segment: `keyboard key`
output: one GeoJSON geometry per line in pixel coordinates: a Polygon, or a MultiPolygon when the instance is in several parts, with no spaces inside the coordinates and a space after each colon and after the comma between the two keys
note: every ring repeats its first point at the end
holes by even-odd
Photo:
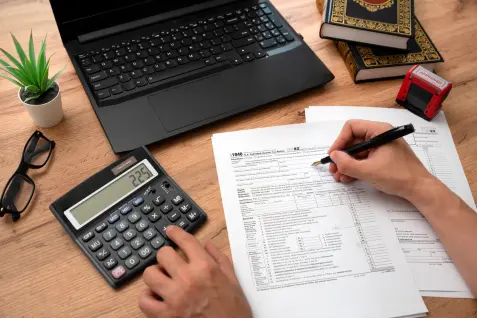
{"type": "Polygon", "coordinates": [[[153,213],[148,216],[148,217],[151,222],[155,222],[161,218],[161,215],[158,213],[153,212],[153,213]]]}
{"type": "Polygon", "coordinates": [[[177,206],[177,205],[181,204],[184,200],[182,196],[180,195],[176,195],[176,197],[175,195],[171,201],[173,202],[173,204],[177,206]]]}
{"type": "Polygon", "coordinates": [[[270,40],[265,40],[261,42],[260,41],[260,46],[265,49],[268,48],[275,46],[278,44],[276,40],[274,39],[268,39],[270,40]]]}
{"type": "Polygon", "coordinates": [[[255,34],[255,39],[259,42],[265,40],[265,39],[261,33],[256,35],[255,34]]]}
{"type": "Polygon", "coordinates": [[[232,43],[232,44],[235,48],[239,48],[245,46],[246,46],[255,42],[255,41],[254,37],[249,37],[242,39],[238,40],[234,40],[232,43]]]}
{"type": "Polygon", "coordinates": [[[122,215],[125,215],[131,212],[132,211],[132,207],[130,205],[126,205],[122,207],[119,210],[122,215]]]}
{"type": "Polygon", "coordinates": [[[82,237],[83,242],[87,242],[93,238],[95,236],[93,232],[92,231],[88,231],[90,232],[85,233],[82,237]]]}
{"type": "Polygon", "coordinates": [[[122,74],[118,76],[119,81],[123,83],[129,81],[131,79],[130,75],[126,73],[127,74],[122,74]]]}
{"type": "Polygon", "coordinates": [[[113,240],[110,245],[111,245],[111,248],[116,251],[124,245],[124,243],[122,239],[121,238],[117,238],[113,240]]]}
{"type": "Polygon", "coordinates": [[[272,36],[277,37],[281,36],[280,32],[276,29],[272,29],[271,31],[270,29],[270,34],[271,32],[272,36]]]}
{"type": "Polygon", "coordinates": [[[241,30],[243,31],[238,31],[233,34],[232,37],[234,39],[239,39],[250,36],[250,32],[246,30],[241,30]]]}
{"type": "Polygon", "coordinates": [[[109,76],[113,76],[120,75],[121,73],[120,69],[118,67],[114,67],[108,70],[108,72],[109,76]]]}
{"type": "Polygon", "coordinates": [[[78,57],[79,59],[83,59],[87,57],[89,57],[89,53],[82,53],[84,54],[79,54],[78,57]]]}
{"type": "Polygon", "coordinates": [[[224,62],[228,60],[226,56],[222,54],[217,56],[216,55],[215,60],[218,62],[224,62]]]}
{"type": "Polygon", "coordinates": [[[104,222],[100,224],[95,228],[96,232],[100,233],[105,230],[108,226],[107,226],[106,222],[104,222]]]}
{"type": "Polygon", "coordinates": [[[140,237],[138,237],[134,239],[131,242],[131,247],[136,250],[143,246],[145,243],[145,241],[140,237]]]}
{"type": "Polygon", "coordinates": [[[205,64],[208,66],[211,65],[216,64],[216,62],[214,58],[210,58],[210,59],[205,60],[205,64]]]}
{"type": "Polygon", "coordinates": [[[167,67],[165,63],[161,62],[162,63],[158,63],[154,65],[154,69],[158,72],[162,71],[166,69],[167,69],[167,67]]]}
{"type": "Polygon", "coordinates": [[[141,69],[141,70],[144,75],[146,75],[151,74],[155,72],[154,69],[154,67],[152,66],[148,66],[141,69]]]}
{"type": "Polygon", "coordinates": [[[134,79],[140,78],[140,77],[144,75],[142,74],[141,70],[134,70],[136,71],[132,71],[130,74],[130,76],[134,79]]]}
{"type": "Polygon", "coordinates": [[[143,61],[146,66],[149,66],[154,64],[155,62],[156,64],[156,59],[155,61],[154,57],[148,57],[143,60],[143,61]]]}
{"type": "Polygon", "coordinates": [[[135,53],[138,58],[143,59],[147,57],[148,57],[148,55],[146,51],[144,49],[143,51],[139,51],[135,53]]]}
{"type": "Polygon", "coordinates": [[[138,253],[141,258],[145,259],[151,255],[152,253],[152,249],[148,246],[144,246],[144,247],[140,249],[138,253]]]}
{"type": "Polygon", "coordinates": [[[256,35],[254,34],[258,34],[260,32],[258,28],[254,26],[250,28],[250,33],[256,35]]]}
{"type": "Polygon", "coordinates": [[[164,238],[168,239],[168,237],[166,233],[166,230],[168,226],[173,225],[166,219],[161,220],[163,221],[158,222],[155,226],[155,227],[164,238]]]}
{"type": "Polygon", "coordinates": [[[115,238],[117,234],[113,229],[108,229],[110,230],[105,231],[102,236],[104,239],[104,240],[108,242],[115,238]]]}
{"type": "Polygon", "coordinates": [[[132,252],[131,249],[127,246],[124,247],[118,251],[118,254],[121,259],[125,259],[129,256],[130,256],[132,252]]]}
{"type": "Polygon", "coordinates": [[[148,214],[154,210],[154,207],[153,206],[149,204],[146,204],[142,206],[141,209],[142,212],[147,215],[148,214]]]}
{"type": "Polygon", "coordinates": [[[122,220],[122,221],[118,223],[115,227],[120,233],[126,230],[129,226],[129,225],[126,220],[122,220]]]}
{"type": "Polygon", "coordinates": [[[137,207],[143,204],[144,203],[144,199],[142,197],[138,197],[134,199],[133,199],[132,203],[134,207],[137,207]]]}
{"type": "Polygon", "coordinates": [[[182,204],[179,208],[182,213],[186,213],[191,209],[191,205],[189,203],[186,203],[182,204]]]}
{"type": "Polygon", "coordinates": [[[132,71],[133,69],[132,65],[130,64],[132,63],[130,63],[123,65],[119,66],[120,69],[122,73],[126,73],[132,71]]]}
{"type": "Polygon", "coordinates": [[[221,44],[223,42],[219,39],[221,38],[214,38],[216,39],[212,39],[210,42],[211,45],[216,46],[221,44]]]}
{"type": "Polygon", "coordinates": [[[125,265],[127,268],[131,269],[135,267],[139,264],[140,261],[138,257],[134,255],[132,256],[126,260],[125,265]]]}
{"type": "Polygon", "coordinates": [[[154,47],[152,48],[151,48],[147,50],[150,55],[156,55],[160,53],[160,50],[158,48],[154,47]]]}
{"type": "Polygon", "coordinates": [[[272,34],[268,31],[266,31],[261,34],[263,35],[265,39],[269,39],[272,38],[272,34]]]}
{"type": "Polygon", "coordinates": [[[276,39],[277,42],[281,44],[283,44],[287,42],[285,38],[282,36],[278,36],[276,39]]]}
{"type": "Polygon", "coordinates": [[[143,234],[144,238],[149,241],[150,240],[155,237],[157,233],[155,229],[151,228],[147,229],[143,234]]]}
{"type": "Polygon", "coordinates": [[[243,62],[243,60],[239,57],[231,59],[230,58],[230,62],[233,63],[231,64],[236,66],[242,64],[243,62]]]}
{"type": "Polygon", "coordinates": [[[184,56],[188,54],[189,53],[189,49],[186,47],[182,48],[181,47],[178,51],[178,53],[179,55],[184,56]]]}
{"type": "Polygon", "coordinates": [[[147,77],[147,79],[149,83],[153,83],[167,79],[178,75],[194,71],[202,68],[206,66],[205,65],[203,61],[196,61],[198,62],[193,62],[182,65],[173,69],[169,69],[168,72],[166,72],[156,73],[147,77]]]}
{"type": "Polygon", "coordinates": [[[126,49],[124,48],[120,48],[116,50],[115,51],[116,56],[122,56],[126,54],[126,49]]]}
{"type": "Polygon", "coordinates": [[[178,64],[179,63],[175,60],[167,60],[165,63],[168,68],[173,68],[177,66],[178,64]]]}
{"type": "Polygon", "coordinates": [[[216,46],[214,48],[213,46],[210,50],[210,52],[214,55],[220,54],[222,51],[220,47],[216,46]]]}
{"type": "Polygon", "coordinates": [[[195,212],[196,211],[192,211],[186,214],[186,215],[188,219],[192,222],[193,222],[199,218],[199,213],[195,212]]]}
{"type": "Polygon", "coordinates": [[[258,31],[263,32],[267,31],[268,30],[266,26],[263,24],[262,24],[257,27],[258,31]]]}
{"type": "Polygon", "coordinates": [[[253,61],[255,58],[253,54],[250,53],[242,56],[243,61],[248,62],[253,61]]]}
{"type": "Polygon", "coordinates": [[[220,40],[224,43],[226,43],[232,41],[232,37],[228,35],[225,35],[221,37],[220,40]]]}
{"type": "Polygon", "coordinates": [[[96,64],[94,64],[84,68],[85,72],[88,74],[94,73],[100,71],[101,69],[100,65],[96,64]]]}
{"type": "Polygon", "coordinates": [[[95,82],[108,78],[108,74],[104,71],[102,71],[97,73],[96,73],[89,76],[89,81],[91,82],[95,82]]]}
{"type": "Polygon", "coordinates": [[[160,195],[156,195],[153,200],[153,203],[157,206],[161,205],[165,200],[164,196],[160,195]]]}
{"type": "Polygon", "coordinates": [[[137,233],[134,229],[130,229],[126,231],[125,231],[123,235],[124,239],[127,241],[129,241],[135,237],[136,237],[137,233]]]}
{"type": "Polygon", "coordinates": [[[101,100],[102,99],[104,99],[111,96],[109,89],[102,89],[104,90],[97,91],[96,94],[97,98],[101,100]]]}
{"type": "Polygon", "coordinates": [[[210,52],[206,50],[203,50],[199,52],[200,57],[202,58],[206,58],[211,56],[211,53],[210,52]]]}
{"type": "Polygon", "coordinates": [[[173,208],[171,204],[167,203],[163,204],[160,208],[161,212],[165,214],[169,213],[173,208]]]}
{"type": "Polygon", "coordinates": [[[131,63],[131,64],[135,69],[139,69],[143,67],[144,67],[144,62],[142,60],[138,60],[131,63]]]}
{"type": "Polygon", "coordinates": [[[138,47],[141,51],[142,50],[148,49],[151,46],[150,43],[146,42],[144,42],[139,44],[138,43],[138,47]]]}
{"type": "Polygon", "coordinates": [[[103,61],[104,59],[105,58],[101,55],[96,55],[92,57],[92,58],[93,63],[99,63],[103,61]]]}
{"type": "Polygon", "coordinates": [[[106,269],[110,270],[111,269],[115,266],[116,266],[117,262],[117,260],[113,257],[111,257],[108,259],[103,263],[106,268],[106,269]]]}
{"type": "Polygon", "coordinates": [[[268,15],[272,14],[272,11],[267,7],[262,9],[265,14],[268,15]]]}
{"type": "Polygon", "coordinates": [[[188,57],[178,57],[177,60],[179,64],[185,64],[189,62],[187,58],[188,57]]]}
{"type": "Polygon", "coordinates": [[[108,219],[108,222],[111,224],[115,223],[118,219],[119,220],[120,217],[118,212],[113,213],[108,219]]]}
{"type": "Polygon", "coordinates": [[[174,222],[178,220],[181,216],[179,212],[175,211],[173,212],[172,213],[168,215],[168,219],[172,222],[174,222]]]}
{"type": "Polygon", "coordinates": [[[138,212],[134,212],[128,216],[128,220],[132,223],[134,224],[135,223],[141,218],[140,214],[138,212]]]}
{"type": "Polygon", "coordinates": [[[95,91],[110,87],[118,83],[118,81],[116,77],[111,77],[104,80],[97,82],[93,83],[93,88],[95,91]]]}
{"type": "Polygon", "coordinates": [[[201,48],[201,46],[200,45],[196,43],[197,44],[193,44],[188,47],[189,51],[194,52],[196,52],[200,50],[201,48]]]}
{"type": "Polygon", "coordinates": [[[96,241],[91,242],[89,245],[90,250],[94,252],[101,248],[102,246],[102,242],[98,240],[94,240],[96,241]]]}
{"type": "Polygon", "coordinates": [[[267,29],[271,30],[275,28],[274,24],[272,22],[268,22],[264,25],[268,28],[267,29]]]}
{"type": "Polygon", "coordinates": [[[189,225],[189,223],[183,218],[179,220],[176,224],[180,227],[184,229],[186,229],[189,225]]]}
{"type": "MultiPolygon", "coordinates": [[[[122,86],[126,91],[129,91],[135,88],[135,85],[133,81],[130,81],[123,83],[122,86]]],[[[130,76],[126,74],[128,77],[130,76]]]]}
{"type": "Polygon", "coordinates": [[[100,63],[101,67],[104,69],[108,69],[112,67],[113,65],[112,61],[111,61],[107,60],[109,61],[104,61],[100,63]]]}
{"type": "Polygon", "coordinates": [[[112,273],[113,278],[118,279],[122,277],[126,272],[125,268],[123,266],[119,266],[112,270],[111,275],[112,273]]]}
{"type": "Polygon", "coordinates": [[[102,261],[107,258],[110,254],[109,250],[108,250],[104,248],[100,249],[102,250],[99,250],[97,254],[96,254],[98,259],[101,261],[102,261]]]}
{"type": "Polygon", "coordinates": [[[266,53],[263,51],[260,50],[258,51],[253,52],[254,56],[258,59],[262,58],[266,56],[266,53]]]}
{"type": "Polygon", "coordinates": [[[136,229],[140,232],[144,231],[149,225],[147,221],[143,219],[144,220],[139,221],[136,225],[136,229]]]}
{"type": "Polygon", "coordinates": [[[132,53],[133,54],[129,54],[125,56],[124,55],[124,60],[127,62],[132,62],[137,60],[137,56],[136,55],[132,53]]]}
{"type": "Polygon", "coordinates": [[[153,248],[158,249],[164,245],[165,243],[164,239],[161,237],[157,237],[155,238],[150,242],[152,243],[150,243],[153,248]]]}
{"type": "Polygon", "coordinates": [[[275,26],[275,27],[280,28],[284,25],[283,24],[280,19],[278,19],[275,15],[271,15],[270,14],[269,19],[275,26]]]}

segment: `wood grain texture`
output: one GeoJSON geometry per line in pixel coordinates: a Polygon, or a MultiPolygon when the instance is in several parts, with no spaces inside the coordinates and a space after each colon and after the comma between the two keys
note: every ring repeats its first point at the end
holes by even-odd
{"type": "MultiPolygon", "coordinates": [[[[65,73],[59,78],[65,114],[65,120],[55,128],[43,130],[44,134],[57,142],[57,148],[47,168],[29,172],[38,186],[32,205],[19,222],[14,224],[9,218],[0,219],[0,316],[127,317],[142,316],[137,304],[138,294],[145,287],[140,279],[118,291],[112,290],[94,269],[64,231],[48,209],[50,203],[89,176],[118,158],[114,155],[62,45],[48,0],[0,0],[0,47],[12,51],[13,47],[9,35],[10,30],[25,44],[31,28],[36,34],[35,42],[39,44],[44,34],[48,34],[48,54],[55,53],[50,70],[55,72],[66,65],[65,73]]],[[[396,107],[394,100],[402,80],[395,80],[355,85],[332,42],[318,38],[320,17],[314,0],[271,0],[335,75],[336,79],[324,87],[301,94],[152,146],[151,151],[169,173],[209,215],[209,221],[196,235],[202,243],[210,239],[229,256],[230,251],[210,138],[214,133],[304,122],[303,109],[310,105],[343,105],[396,107]]],[[[447,62],[437,66],[436,72],[454,83],[454,88],[445,104],[445,109],[463,166],[475,197],[477,190],[477,112],[475,106],[477,102],[477,40],[475,42],[477,2],[473,0],[418,0],[416,4],[416,14],[447,62]]],[[[23,145],[36,128],[17,98],[17,87],[0,78],[0,188],[4,185],[18,165],[23,145]]],[[[425,298],[431,317],[475,317],[477,313],[476,300],[433,298],[425,298]]]]}

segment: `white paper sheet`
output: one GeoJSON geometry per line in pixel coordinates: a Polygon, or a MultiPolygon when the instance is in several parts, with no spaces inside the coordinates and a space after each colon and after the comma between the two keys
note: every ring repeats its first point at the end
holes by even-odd
{"type": "Polygon", "coordinates": [[[304,124],[213,135],[213,146],[235,270],[256,317],[389,317],[421,315],[427,311],[402,252],[389,219],[370,198],[376,192],[363,183],[351,186],[335,183],[327,170],[312,168],[311,163],[324,156],[344,123],[325,123],[320,125],[304,124]]]}
{"type": "MultiPolygon", "coordinates": [[[[428,170],[441,180],[475,210],[475,205],[470,188],[456,150],[444,113],[440,113],[432,122],[428,122],[403,109],[392,109],[365,107],[311,107],[306,110],[306,120],[310,123],[322,121],[343,121],[351,119],[363,119],[375,121],[389,122],[395,126],[413,123],[417,132],[411,136],[406,137],[407,141],[428,170]]],[[[404,252],[423,296],[431,296],[465,298],[472,298],[471,292],[461,277],[447,253],[429,224],[421,214],[407,202],[388,196],[380,198],[382,205],[386,207],[394,226],[404,252]]]]}

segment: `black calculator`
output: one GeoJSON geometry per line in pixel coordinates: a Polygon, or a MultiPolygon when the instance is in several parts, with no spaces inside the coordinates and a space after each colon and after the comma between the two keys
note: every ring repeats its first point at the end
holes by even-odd
{"type": "Polygon", "coordinates": [[[113,164],[88,179],[51,204],[50,209],[65,229],[111,286],[116,289],[141,272],[148,266],[156,262],[156,252],[167,244],[173,246],[165,231],[169,225],[176,225],[191,233],[206,221],[207,217],[203,210],[175,183],[144,146],[133,151],[113,164]]]}

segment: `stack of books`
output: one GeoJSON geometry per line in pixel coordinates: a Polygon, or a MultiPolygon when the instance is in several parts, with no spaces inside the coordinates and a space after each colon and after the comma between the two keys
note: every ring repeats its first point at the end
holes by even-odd
{"type": "Polygon", "coordinates": [[[317,0],[318,7],[323,16],[320,32],[320,38],[333,39],[355,83],[372,80],[400,77],[404,76],[414,64],[419,64],[433,72],[435,64],[445,61],[414,14],[414,0],[317,0]]]}

